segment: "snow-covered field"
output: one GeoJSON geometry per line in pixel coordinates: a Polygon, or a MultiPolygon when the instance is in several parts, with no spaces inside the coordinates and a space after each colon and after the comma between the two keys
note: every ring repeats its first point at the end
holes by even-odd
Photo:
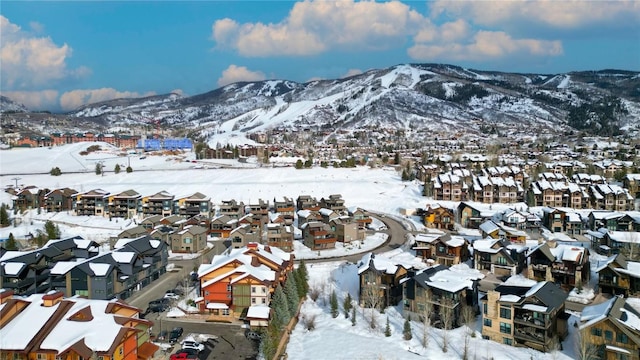
{"type": "MultiPolygon", "coordinates": [[[[114,193],[132,189],[144,196],[154,194],[164,190],[177,196],[187,196],[197,192],[210,196],[214,204],[230,198],[249,203],[285,196],[295,198],[304,193],[319,198],[338,193],[343,195],[347,207],[359,207],[399,216],[400,208],[425,207],[428,202],[421,194],[422,186],[417,182],[402,182],[398,173],[392,168],[376,168],[360,167],[352,169],[318,168],[300,170],[290,167],[266,168],[251,164],[238,168],[194,169],[192,153],[168,156],[147,155],[143,160],[139,155],[120,156],[117,149],[82,156],[78,153],[93,144],[87,143],[48,148],[4,150],[0,152],[0,185],[4,188],[9,185],[32,185],[51,189],[69,187],[81,192],[99,188],[114,193]],[[132,166],[133,172],[116,174],[112,171],[116,164],[132,166]],[[95,175],[95,163],[102,161],[107,172],[104,176],[95,175]],[[60,167],[62,176],[52,176],[47,173],[53,167],[60,167]]],[[[340,305],[347,292],[356,300],[358,290],[356,265],[335,262],[309,264],[310,285],[321,289],[321,296],[316,302],[308,300],[302,308],[301,322],[293,331],[287,350],[290,359],[460,359],[465,328],[449,330],[450,347],[447,353],[441,352],[442,330],[430,329],[428,347],[421,345],[422,329],[420,323],[412,322],[413,340],[403,340],[403,321],[398,308],[391,308],[378,317],[378,326],[372,330],[363,316],[371,311],[358,308],[356,326],[342,314],[335,319],[330,316],[329,297],[332,289],[336,290],[340,305]],[[304,318],[316,318],[316,328],[312,332],[304,329],[304,318]],[[387,315],[390,323],[392,336],[385,337],[384,332],[387,315]]],[[[17,237],[41,229],[48,218],[59,224],[64,237],[77,235],[100,242],[135,224],[130,220],[75,216],[65,213],[49,214],[30,211],[19,226],[0,229],[0,238],[6,238],[11,231],[17,237]]],[[[565,341],[562,353],[546,354],[529,349],[512,347],[480,339],[481,322],[479,317],[473,327],[477,335],[470,340],[470,359],[575,359],[572,337],[565,341]]],[[[337,255],[364,252],[385,240],[382,233],[368,238],[362,243],[334,251],[337,255]]],[[[401,257],[404,263],[411,261],[412,255],[397,248],[390,256],[401,257]]],[[[0,195],[0,203],[11,203],[11,196],[3,191],[0,195]]],[[[315,257],[315,253],[298,248],[299,257],[315,257]]],[[[110,147],[106,144],[100,143],[104,150],[110,147]]]]}

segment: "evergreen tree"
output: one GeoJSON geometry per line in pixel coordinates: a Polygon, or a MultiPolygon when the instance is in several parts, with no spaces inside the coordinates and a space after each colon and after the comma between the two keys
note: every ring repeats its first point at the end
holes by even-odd
{"type": "Polygon", "coordinates": [[[291,317],[291,313],[288,307],[286,296],[281,286],[278,284],[275,291],[272,299],[271,306],[274,312],[274,316],[272,320],[279,330],[288,323],[291,317]]]}
{"type": "Polygon", "coordinates": [[[338,316],[339,312],[338,305],[338,301],[337,296],[335,290],[333,290],[330,297],[330,301],[331,313],[332,317],[335,318],[338,316]]]}
{"type": "Polygon", "coordinates": [[[126,168],[126,172],[129,173],[133,172],[133,170],[131,166],[129,166],[126,168]]]}
{"type": "Polygon", "coordinates": [[[356,309],[357,308],[353,307],[351,309],[351,320],[352,326],[355,326],[356,324],[356,309]]]}
{"type": "Polygon", "coordinates": [[[114,169],[114,173],[117,174],[121,171],[121,168],[119,164],[116,164],[114,169]]]}
{"type": "Polygon", "coordinates": [[[0,227],[6,227],[10,225],[10,219],[7,210],[7,206],[3,203],[0,207],[0,227]]]}
{"type": "Polygon", "coordinates": [[[280,331],[278,327],[272,322],[270,322],[265,335],[260,345],[261,347],[261,352],[265,359],[269,360],[274,358],[280,339],[280,331]]]}
{"type": "Polygon", "coordinates": [[[411,340],[412,338],[412,333],[411,329],[410,318],[406,318],[404,323],[403,330],[403,336],[405,340],[411,340]]]}
{"type": "Polygon", "coordinates": [[[11,232],[8,237],[8,239],[5,244],[5,249],[8,250],[18,250],[16,241],[15,240],[14,236],[11,232]]]}
{"type": "Polygon", "coordinates": [[[308,273],[305,261],[301,260],[298,267],[295,272],[296,280],[297,288],[298,286],[299,297],[302,298],[306,297],[309,289],[308,280],[308,273]]]}
{"type": "Polygon", "coordinates": [[[96,162],[95,171],[96,175],[101,175],[103,171],[102,166],[102,164],[98,162],[97,164],[96,162]]]}
{"type": "Polygon", "coordinates": [[[397,151],[394,156],[394,163],[395,165],[399,165],[400,163],[400,155],[397,151]]]}
{"type": "Polygon", "coordinates": [[[300,299],[297,288],[296,281],[294,274],[292,272],[287,278],[285,285],[284,291],[286,296],[288,307],[290,311],[290,315],[293,317],[297,311],[297,309],[300,299]]]}
{"type": "Polygon", "coordinates": [[[349,317],[349,313],[352,307],[352,299],[349,292],[347,295],[344,300],[343,302],[343,306],[344,310],[345,318],[347,318],[349,317]]]}
{"type": "Polygon", "coordinates": [[[303,166],[303,161],[300,159],[298,159],[295,164],[295,168],[298,169],[302,169],[304,165],[303,166]]]}
{"type": "Polygon", "coordinates": [[[391,332],[389,320],[388,316],[387,315],[386,322],[385,331],[384,333],[386,337],[390,337],[391,336],[391,332]]]}
{"type": "Polygon", "coordinates": [[[45,223],[44,228],[47,235],[48,239],[59,239],[60,237],[60,232],[59,227],[49,220],[45,223]]]}

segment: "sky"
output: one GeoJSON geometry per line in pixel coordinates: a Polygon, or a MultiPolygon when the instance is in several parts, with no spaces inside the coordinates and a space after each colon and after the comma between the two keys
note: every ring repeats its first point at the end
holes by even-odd
{"type": "Polygon", "coordinates": [[[344,0],[274,1],[20,1],[4,0],[0,8],[0,93],[35,110],[66,112],[88,103],[124,97],[139,97],[174,92],[187,96],[201,94],[233,82],[278,79],[305,82],[317,79],[334,79],[405,63],[446,63],[475,69],[511,72],[552,74],[572,71],[609,69],[640,70],[640,1],[628,0],[606,1],[587,0],[403,1],[380,2],[344,0]]]}

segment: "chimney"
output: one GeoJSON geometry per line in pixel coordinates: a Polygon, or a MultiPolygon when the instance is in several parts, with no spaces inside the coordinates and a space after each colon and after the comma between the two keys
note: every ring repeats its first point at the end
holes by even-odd
{"type": "Polygon", "coordinates": [[[0,304],[3,304],[13,297],[14,293],[14,291],[9,289],[0,289],[0,304]]]}
{"type": "Polygon", "coordinates": [[[265,251],[269,253],[271,253],[271,251],[270,246],[266,245],[265,244],[264,249],[265,251]]]}
{"type": "Polygon", "coordinates": [[[55,305],[62,301],[64,297],[64,293],[61,291],[52,290],[48,292],[42,297],[44,308],[45,307],[50,307],[55,305]]]}
{"type": "Polygon", "coordinates": [[[250,249],[257,249],[258,245],[258,244],[254,242],[251,242],[247,244],[247,248],[250,249]]]}

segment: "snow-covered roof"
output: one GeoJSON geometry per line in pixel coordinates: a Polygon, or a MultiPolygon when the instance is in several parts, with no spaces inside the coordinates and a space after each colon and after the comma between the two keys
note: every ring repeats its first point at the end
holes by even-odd
{"type": "Polygon", "coordinates": [[[270,311],[270,307],[265,305],[254,305],[249,307],[246,316],[246,318],[251,319],[265,319],[265,320],[269,319],[270,311]]]}
{"type": "Polygon", "coordinates": [[[439,271],[432,275],[426,283],[430,287],[437,288],[451,293],[455,293],[465,288],[472,289],[474,281],[484,278],[484,275],[478,270],[469,268],[469,265],[463,263],[454,265],[446,269],[439,271]]]}

